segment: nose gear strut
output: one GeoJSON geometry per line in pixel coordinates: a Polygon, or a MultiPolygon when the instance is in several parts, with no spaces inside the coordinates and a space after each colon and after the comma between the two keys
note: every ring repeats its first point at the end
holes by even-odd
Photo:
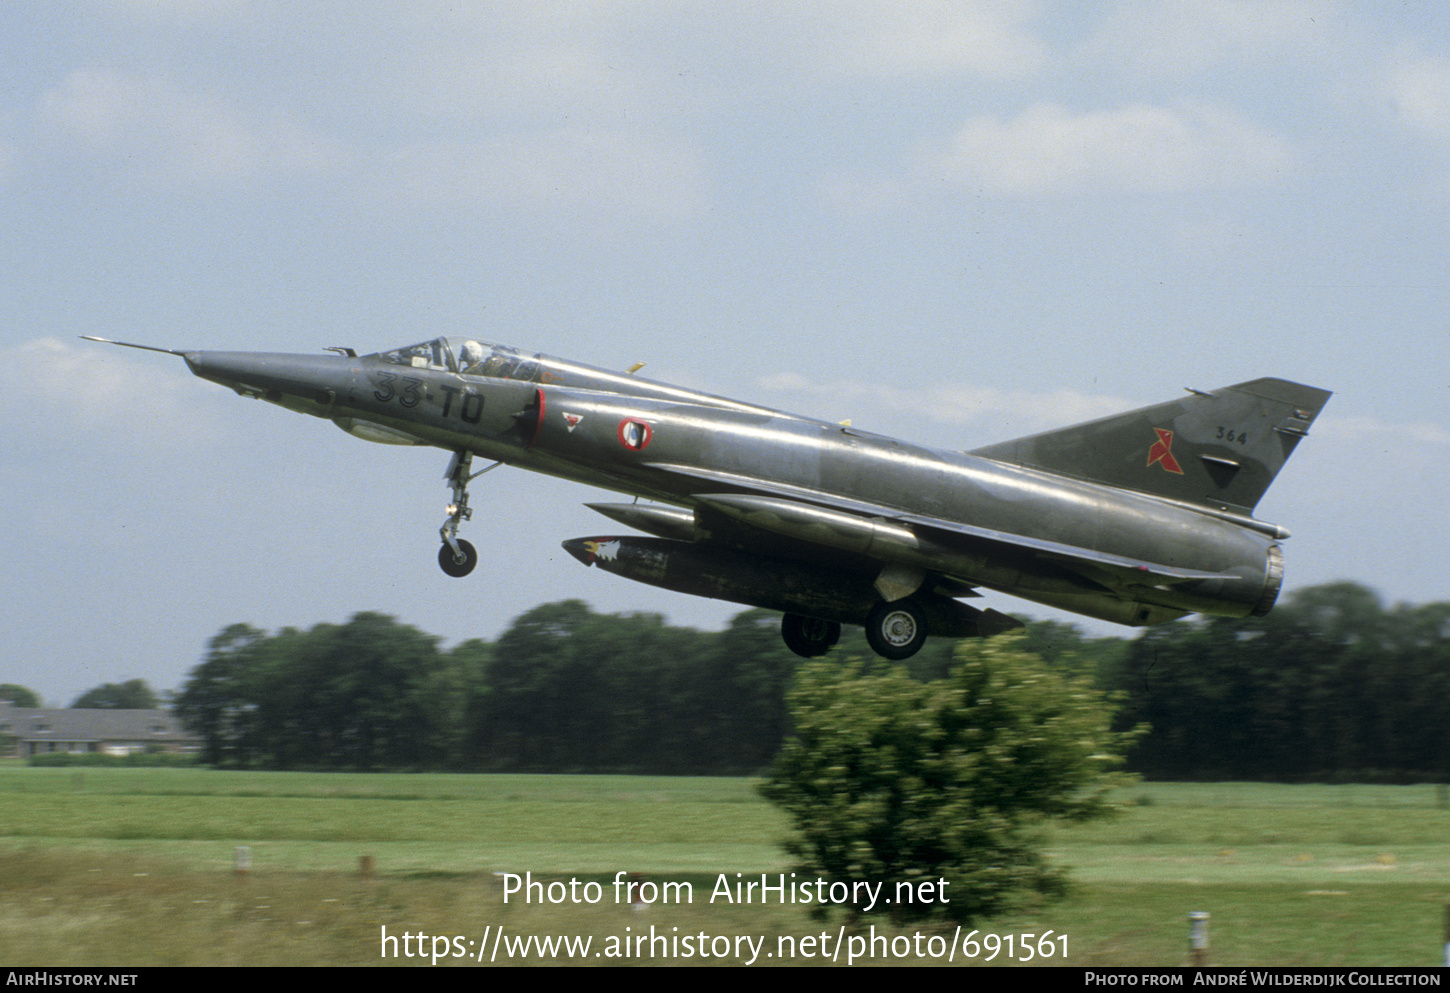
{"type": "Polygon", "coordinates": [[[474,479],[502,464],[495,462],[476,473],[470,473],[473,455],[465,449],[454,453],[444,477],[452,491],[452,501],[447,508],[448,516],[440,531],[443,543],[438,556],[439,565],[447,575],[457,578],[468,575],[477,564],[478,555],[473,545],[457,536],[458,528],[462,521],[471,519],[472,511],[468,504],[468,484],[474,479]]]}

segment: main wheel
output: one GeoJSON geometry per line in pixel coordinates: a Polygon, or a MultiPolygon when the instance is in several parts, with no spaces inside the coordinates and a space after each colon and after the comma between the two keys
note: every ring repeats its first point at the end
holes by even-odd
{"type": "Polygon", "coordinates": [[[903,660],[917,653],[924,643],[928,633],[924,615],[917,604],[908,599],[878,604],[869,614],[865,626],[866,639],[873,651],[884,658],[895,661],[903,660]]]}
{"type": "Polygon", "coordinates": [[[452,577],[459,578],[466,576],[474,569],[478,561],[478,554],[474,547],[466,540],[458,539],[457,544],[462,555],[461,559],[456,556],[451,546],[445,542],[441,547],[438,557],[439,565],[446,574],[452,577]]]}
{"type": "Polygon", "coordinates": [[[781,632],[783,641],[792,652],[804,658],[818,657],[827,653],[839,640],[841,628],[839,623],[787,613],[782,619],[781,632]]]}

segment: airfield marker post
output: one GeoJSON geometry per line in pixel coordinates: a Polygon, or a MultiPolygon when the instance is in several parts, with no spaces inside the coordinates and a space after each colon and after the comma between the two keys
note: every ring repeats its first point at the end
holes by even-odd
{"type": "Polygon", "coordinates": [[[1211,915],[1207,912],[1190,912],[1188,916],[1190,927],[1190,952],[1191,964],[1196,967],[1203,967],[1207,965],[1209,942],[1208,922],[1211,915]]]}

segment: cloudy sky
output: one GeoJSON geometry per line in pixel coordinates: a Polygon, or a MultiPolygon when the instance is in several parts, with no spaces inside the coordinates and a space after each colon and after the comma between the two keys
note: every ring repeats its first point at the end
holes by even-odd
{"type": "Polygon", "coordinates": [[[49,0],[6,4],[0,16],[0,310],[5,604],[0,681],[24,683],[58,706],[98,683],[142,676],[158,689],[177,688],[215,633],[237,621],[276,631],[381,610],[446,640],[497,636],[517,614],[547,600],[581,597],[603,611],[662,611],[672,622],[716,627],[738,608],[650,589],[578,566],[558,543],[619,528],[581,505],[601,492],[505,468],[476,481],[470,537],[484,558],[468,580],[448,580],[435,565],[447,454],[366,444],[332,427],[194,380],[177,358],[79,342],[82,333],[172,347],[312,352],[336,344],[372,352],[440,335],[466,335],[620,368],[645,360],[644,374],[941,446],[964,448],[1269,374],[1337,393],[1258,513],[1289,528],[1287,589],[1354,578],[1394,601],[1450,600],[1445,496],[1450,490],[1450,15],[1431,3],[1192,0],[1096,3],[996,0],[513,3],[250,0],[49,0]]]}

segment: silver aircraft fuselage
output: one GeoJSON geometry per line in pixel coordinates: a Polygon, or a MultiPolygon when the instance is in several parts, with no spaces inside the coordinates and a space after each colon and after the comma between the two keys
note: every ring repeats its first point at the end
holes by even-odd
{"type": "MultiPolygon", "coordinates": [[[[455,452],[452,484],[466,509],[469,459],[474,456],[625,493],[664,505],[598,505],[602,513],[654,535],[577,539],[564,545],[581,561],[657,586],[779,609],[809,632],[801,654],[820,654],[825,624],[864,623],[876,649],[895,658],[914,653],[925,633],[987,634],[1017,622],[956,602],[980,587],[1127,625],[1154,624],[1192,612],[1236,616],[1267,613],[1282,580],[1281,528],[1252,518],[1252,508],[1330,394],[1281,380],[1260,380],[968,453],[927,448],[853,428],[501,346],[438,340],[375,355],[307,355],[177,350],[197,376],[299,412],[329,419],[359,438],[382,443],[431,446],[455,452]]],[[[455,530],[471,512],[452,508],[440,562],[462,554],[455,530]]]]}

